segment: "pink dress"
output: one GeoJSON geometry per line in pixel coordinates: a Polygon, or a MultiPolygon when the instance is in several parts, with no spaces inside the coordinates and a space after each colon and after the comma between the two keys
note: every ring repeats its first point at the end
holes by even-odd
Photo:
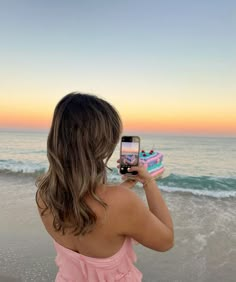
{"type": "Polygon", "coordinates": [[[136,255],[132,247],[133,238],[126,237],[126,238],[121,248],[117,253],[110,257],[106,258],[95,258],[82,255],[76,252],[64,247],[56,242],[55,240],[53,241],[57,254],[55,261],[59,269],[56,278],[55,282],[116,282],[114,281],[125,282],[138,282],[142,281],[142,273],[135,267],[133,263],[137,260],[136,255]]]}

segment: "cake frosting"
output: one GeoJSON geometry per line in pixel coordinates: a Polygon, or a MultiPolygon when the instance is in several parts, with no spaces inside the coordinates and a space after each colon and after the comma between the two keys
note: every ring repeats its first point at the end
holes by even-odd
{"type": "Polygon", "coordinates": [[[146,152],[143,150],[142,150],[139,155],[140,163],[142,163],[147,169],[150,174],[151,175],[156,178],[160,177],[164,171],[165,169],[162,162],[163,160],[163,154],[159,152],[155,152],[152,150],[148,152],[146,152]]]}

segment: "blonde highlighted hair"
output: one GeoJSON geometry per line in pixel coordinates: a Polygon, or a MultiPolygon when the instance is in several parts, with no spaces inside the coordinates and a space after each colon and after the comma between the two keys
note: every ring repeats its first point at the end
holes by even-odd
{"type": "Polygon", "coordinates": [[[73,231],[74,235],[83,235],[90,232],[93,228],[97,219],[96,215],[90,207],[85,203],[85,197],[89,195],[106,209],[107,204],[96,194],[96,187],[102,184],[106,183],[106,165],[114,150],[118,142],[122,129],[122,123],[118,113],[113,106],[104,100],[93,95],[83,94],[74,92],[67,95],[60,100],[56,106],[54,112],[51,126],[47,141],[47,156],[49,163],[49,168],[47,172],[37,178],[35,183],[37,187],[36,198],[37,205],[40,207],[37,198],[38,192],[45,206],[41,213],[42,217],[48,208],[53,215],[53,225],[56,231],[61,231],[64,235],[66,227],[73,227],[73,231]]]}

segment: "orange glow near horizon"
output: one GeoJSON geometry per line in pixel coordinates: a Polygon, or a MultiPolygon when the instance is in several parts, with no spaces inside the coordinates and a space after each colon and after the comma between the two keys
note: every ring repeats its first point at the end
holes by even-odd
{"type": "Polygon", "coordinates": [[[186,133],[190,132],[191,133],[202,134],[200,133],[219,134],[225,134],[236,135],[236,124],[235,119],[231,120],[225,118],[220,120],[212,118],[207,119],[191,116],[186,117],[179,117],[175,119],[167,119],[163,118],[154,120],[142,119],[141,118],[137,119],[130,120],[126,119],[124,121],[124,128],[128,130],[132,130],[137,131],[139,130],[147,132],[158,132],[169,133],[173,132],[186,133]]]}
{"type": "MultiPolygon", "coordinates": [[[[227,104],[219,103],[212,104],[209,102],[202,105],[199,101],[191,102],[183,102],[179,103],[171,101],[162,101],[161,105],[157,104],[156,99],[151,103],[144,99],[140,99],[134,104],[132,99],[126,101],[115,99],[111,102],[115,105],[119,112],[123,122],[124,131],[172,133],[198,134],[202,134],[236,135],[236,114],[233,101],[227,104]]],[[[21,99],[12,100],[11,106],[6,96],[1,100],[0,123],[0,128],[16,128],[49,129],[51,125],[54,109],[61,96],[48,99],[46,98],[37,101],[37,105],[31,96],[27,97],[22,96],[21,99]]],[[[112,97],[103,97],[110,101],[112,97]]]]}
{"type": "Polygon", "coordinates": [[[20,113],[7,114],[5,113],[0,113],[0,127],[7,127],[12,128],[10,127],[29,128],[33,128],[38,129],[45,128],[49,128],[51,124],[51,120],[48,115],[46,115],[35,113],[20,112],[20,113]]]}
{"type": "MultiPolygon", "coordinates": [[[[225,134],[236,135],[236,118],[223,117],[220,119],[215,116],[207,116],[203,115],[197,116],[185,115],[174,117],[169,116],[165,116],[155,117],[155,116],[148,115],[144,118],[138,116],[131,118],[126,115],[123,120],[124,131],[128,131],[157,132],[169,133],[173,132],[186,133],[194,133],[199,134],[204,133],[215,134],[225,134]]],[[[12,114],[1,112],[0,115],[0,127],[4,127],[11,128],[11,127],[43,129],[49,129],[51,125],[52,113],[25,112],[11,113],[12,114]]]]}

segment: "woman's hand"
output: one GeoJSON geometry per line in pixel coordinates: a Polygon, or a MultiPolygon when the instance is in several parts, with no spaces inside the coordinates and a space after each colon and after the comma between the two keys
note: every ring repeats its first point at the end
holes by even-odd
{"type": "MultiPolygon", "coordinates": [[[[120,186],[131,189],[132,188],[134,187],[137,182],[137,180],[129,177],[126,175],[122,175],[122,179],[125,180],[118,186],[120,186]]],[[[118,158],[117,163],[120,163],[120,159],[119,160],[118,158]]],[[[118,170],[120,167],[120,165],[117,165],[118,170]]]]}
{"type": "MultiPolygon", "coordinates": [[[[141,164],[137,165],[139,166],[133,166],[130,168],[128,168],[129,173],[130,172],[137,171],[138,173],[137,175],[127,174],[123,175],[122,178],[127,180],[135,182],[134,183],[134,185],[138,182],[144,183],[148,181],[148,180],[152,178],[148,171],[147,171],[146,167],[141,164]]],[[[118,158],[117,163],[120,163],[120,159],[119,160],[118,158]]],[[[118,165],[117,167],[119,170],[120,166],[120,165],[118,165]]],[[[132,182],[128,184],[131,185],[132,182]]],[[[127,182],[126,185],[128,185],[127,182]]]]}

